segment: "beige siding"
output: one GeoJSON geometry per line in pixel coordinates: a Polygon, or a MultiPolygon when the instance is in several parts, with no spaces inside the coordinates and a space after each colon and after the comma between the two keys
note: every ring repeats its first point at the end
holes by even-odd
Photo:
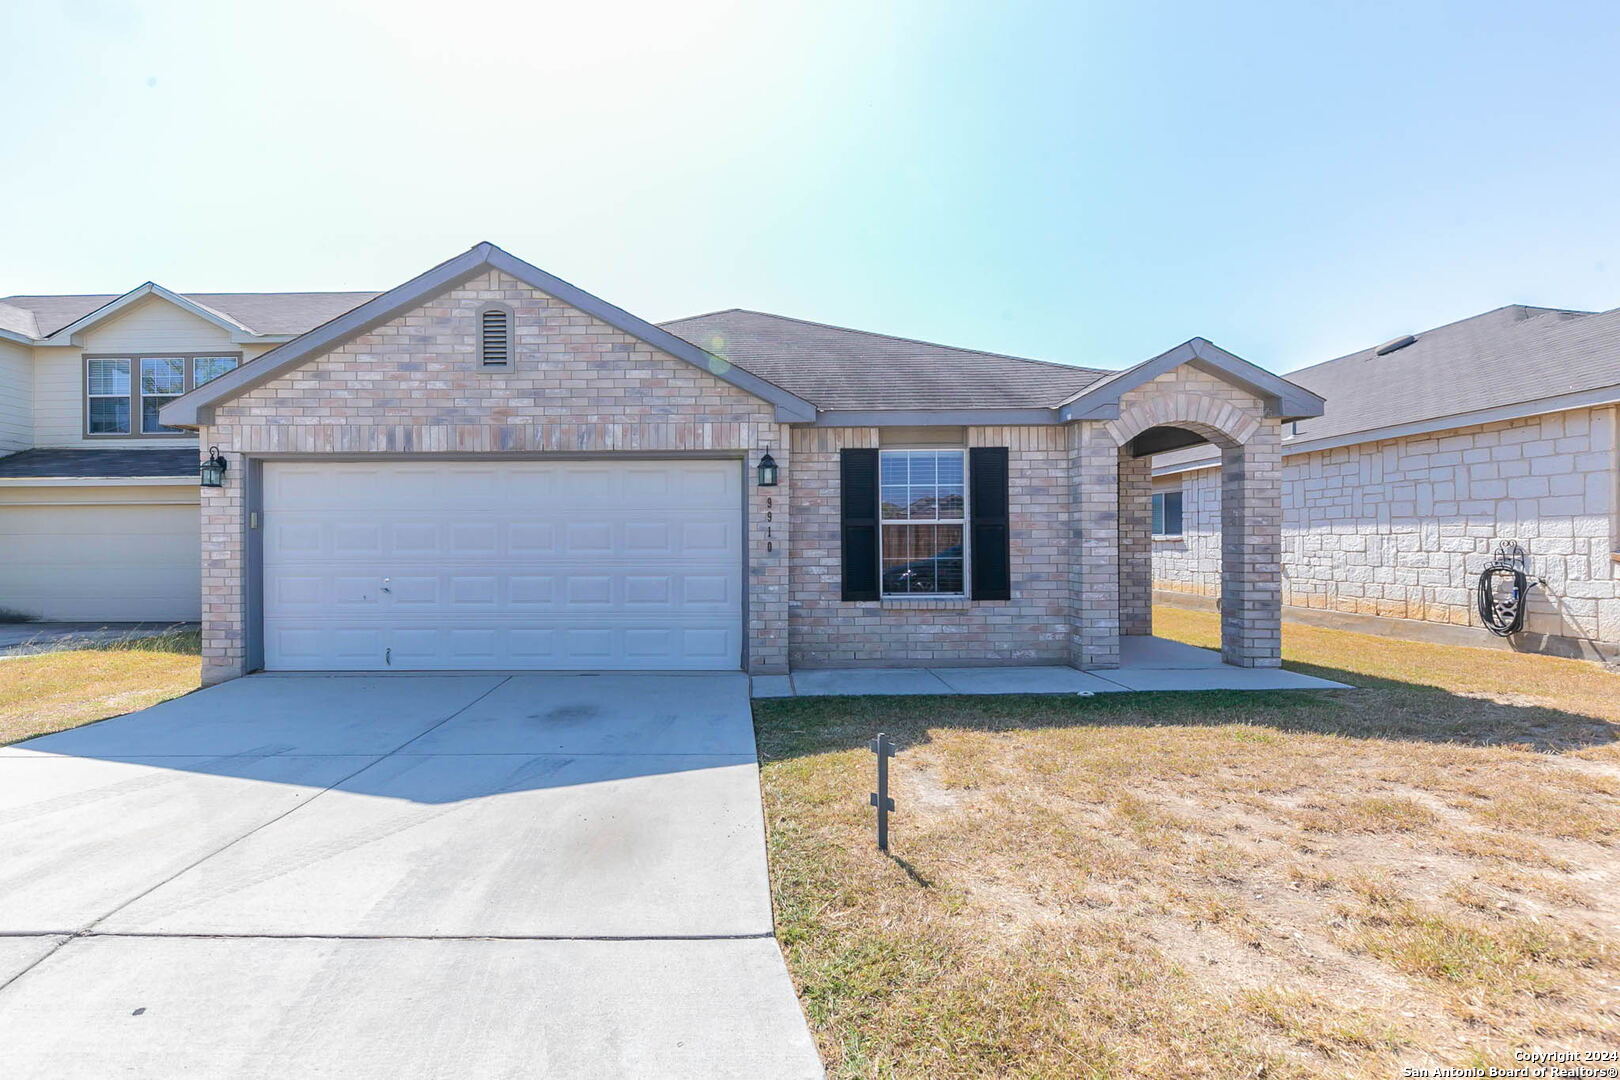
{"type": "Polygon", "coordinates": [[[193,485],[155,486],[145,487],[0,487],[0,539],[7,556],[0,560],[0,611],[66,621],[192,621],[200,618],[199,488],[193,485]]]}
{"type": "Polygon", "coordinates": [[[46,447],[108,446],[125,449],[139,446],[172,447],[183,441],[172,438],[86,438],[83,433],[84,388],[83,383],[83,355],[114,353],[150,354],[211,352],[241,353],[245,361],[263,353],[272,346],[234,344],[225,330],[154,296],[127,309],[114,318],[85,333],[82,348],[49,347],[36,350],[35,405],[35,445],[46,447]]]}
{"type": "Polygon", "coordinates": [[[0,456],[33,446],[33,426],[32,403],[33,394],[32,351],[29,346],[8,342],[0,342],[0,456]]]}

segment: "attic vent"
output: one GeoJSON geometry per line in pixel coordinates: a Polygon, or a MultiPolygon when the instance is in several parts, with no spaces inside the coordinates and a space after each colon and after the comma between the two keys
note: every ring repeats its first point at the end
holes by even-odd
{"type": "Polygon", "coordinates": [[[1384,356],[1413,344],[1416,340],[1415,335],[1406,335],[1391,340],[1375,348],[1375,355],[1384,356]]]}
{"type": "Polygon", "coordinates": [[[499,368],[510,366],[512,347],[512,312],[504,306],[493,305],[484,308],[479,312],[478,335],[478,352],[482,367],[499,368]]]}

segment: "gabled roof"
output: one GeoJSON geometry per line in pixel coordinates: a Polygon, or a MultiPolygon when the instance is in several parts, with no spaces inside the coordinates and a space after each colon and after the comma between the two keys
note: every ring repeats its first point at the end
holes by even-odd
{"type": "MultiPolygon", "coordinates": [[[[1375,346],[1289,373],[1286,378],[1327,399],[1327,410],[1318,418],[1300,420],[1284,442],[1285,454],[1511,418],[1620,398],[1620,308],[1598,313],[1509,305],[1413,335],[1412,343],[1399,347],[1375,346]]],[[[1185,451],[1158,460],[1163,471],[1208,465],[1208,451],[1185,451]]]]}
{"type": "Polygon", "coordinates": [[[149,281],[84,315],[51,333],[44,340],[44,344],[79,344],[79,335],[149,297],[157,297],[220,327],[235,339],[254,336],[252,331],[228,316],[207,306],[180,295],[149,281]]]}
{"type": "MultiPolygon", "coordinates": [[[[164,291],[224,317],[258,337],[281,337],[303,333],[378,295],[374,292],[176,293],[164,291]]],[[[30,338],[45,338],[130,294],[83,294],[79,295],[22,295],[0,298],[0,330],[13,330],[30,338]]]]}
{"type": "Polygon", "coordinates": [[[1230,353],[1201,337],[1196,337],[1147,361],[1099,380],[1064,402],[1059,410],[1062,421],[1085,419],[1112,419],[1118,416],[1123,395],[1185,364],[1245,389],[1265,402],[1267,416],[1290,420],[1320,416],[1324,410],[1324,399],[1298,385],[1230,353]]]}
{"type": "Polygon", "coordinates": [[[780,421],[808,421],[816,418],[813,404],[737,365],[699,349],[694,345],[514,256],[487,241],[370,300],[323,325],[268,352],[163,407],[160,415],[165,425],[190,427],[209,422],[212,407],[274,378],[313,357],[329,351],[480,274],[496,269],[663,351],[687,362],[774,405],[780,421]]]}
{"type": "Polygon", "coordinates": [[[825,410],[1000,409],[1050,408],[1106,375],[1107,371],[937,344],[743,309],[731,309],[661,323],[666,329],[789,390],[825,410]]]}

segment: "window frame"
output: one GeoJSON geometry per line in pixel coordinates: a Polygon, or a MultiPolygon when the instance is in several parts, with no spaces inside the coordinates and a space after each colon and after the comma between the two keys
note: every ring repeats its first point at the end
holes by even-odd
{"type": "Polygon", "coordinates": [[[85,356],[83,367],[84,432],[87,437],[128,437],[129,432],[92,432],[91,427],[91,406],[93,402],[104,400],[116,402],[122,400],[126,407],[126,419],[131,433],[134,429],[135,418],[128,410],[133,404],[136,362],[128,357],[98,356],[85,356]],[[124,372],[125,390],[120,393],[92,393],[90,380],[93,362],[110,362],[122,362],[125,366],[124,372]]]}
{"type": "Polygon", "coordinates": [[[1151,534],[1154,539],[1180,539],[1184,536],[1185,522],[1185,494],[1183,488],[1176,488],[1152,492],[1152,508],[1150,526],[1151,534]],[[1168,525],[1170,496],[1176,497],[1178,525],[1182,526],[1174,531],[1162,530],[1156,527],[1161,524],[1168,525]]]}
{"type": "Polygon", "coordinates": [[[971,482],[968,448],[959,446],[899,446],[895,447],[878,447],[877,490],[877,527],[878,597],[881,602],[910,599],[925,600],[971,600],[971,482]],[[963,508],[959,518],[944,518],[937,516],[929,519],[888,519],[883,517],[883,467],[885,455],[899,455],[916,453],[953,454],[960,456],[962,467],[963,508]],[[962,588],[954,592],[889,592],[885,586],[885,539],[890,526],[921,525],[957,525],[961,531],[962,563],[962,588]]]}
{"type": "Polygon", "coordinates": [[[184,372],[182,395],[196,389],[196,366],[199,359],[229,359],[235,362],[230,370],[240,368],[245,361],[241,351],[211,350],[198,352],[166,351],[83,353],[81,357],[80,387],[82,403],[81,433],[86,440],[155,439],[162,440],[197,439],[196,431],[143,432],[143,396],[159,397],[172,400],[176,395],[163,394],[143,395],[141,391],[141,371],[145,360],[183,360],[184,372]],[[99,399],[117,399],[122,395],[129,405],[129,432],[92,432],[90,426],[90,403],[92,396],[99,399]],[[129,365],[128,395],[106,394],[91,395],[89,379],[91,361],[123,361],[129,365]]]}

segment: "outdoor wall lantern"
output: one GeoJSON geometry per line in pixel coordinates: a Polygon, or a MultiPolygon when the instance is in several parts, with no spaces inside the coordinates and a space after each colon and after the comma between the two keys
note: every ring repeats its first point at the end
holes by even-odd
{"type": "Polygon", "coordinates": [[[223,486],[224,475],[228,467],[227,462],[221,455],[217,446],[210,446],[209,451],[210,457],[202,462],[200,468],[200,485],[204,487],[219,488],[223,486]]]}
{"type": "Polygon", "coordinates": [[[767,448],[760,460],[757,467],[758,478],[757,482],[759,487],[771,487],[778,486],[779,471],[777,463],[767,448]]]}

